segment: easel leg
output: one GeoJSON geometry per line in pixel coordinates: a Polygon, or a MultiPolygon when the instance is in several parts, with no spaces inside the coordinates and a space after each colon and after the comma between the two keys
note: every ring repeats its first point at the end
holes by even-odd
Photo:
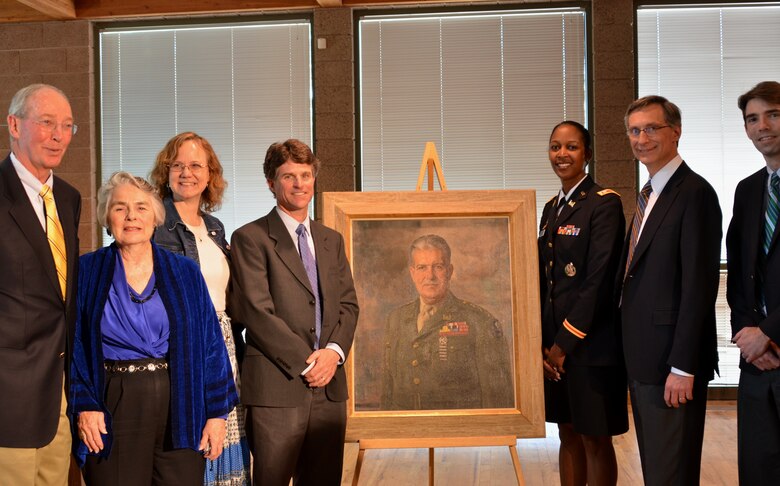
{"type": "Polygon", "coordinates": [[[365,449],[361,447],[359,450],[358,456],[353,477],[352,486],[357,486],[358,484],[361,469],[363,460],[364,459],[365,449]]]}
{"type": "Polygon", "coordinates": [[[525,483],[516,447],[516,445],[510,445],[509,447],[512,460],[516,476],[518,486],[525,486],[525,483]]]}
{"type": "Polygon", "coordinates": [[[434,448],[429,448],[429,473],[428,477],[429,481],[429,486],[434,486],[434,448]]]}

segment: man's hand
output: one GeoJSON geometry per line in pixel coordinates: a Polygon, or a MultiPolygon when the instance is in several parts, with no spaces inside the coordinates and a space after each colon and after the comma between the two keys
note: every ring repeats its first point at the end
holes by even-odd
{"type": "Polygon", "coordinates": [[[694,377],[687,377],[670,372],[665,383],[664,395],[664,399],[667,406],[677,408],[682,404],[684,404],[693,399],[693,391],[694,377]]]}
{"type": "Polygon", "coordinates": [[[215,460],[221,455],[226,434],[226,420],[219,418],[212,418],[207,420],[202,432],[202,436],[198,450],[203,451],[205,459],[215,460]]]}
{"type": "Polygon", "coordinates": [[[337,352],[331,349],[325,348],[314,351],[306,360],[307,364],[315,363],[314,367],[304,376],[309,386],[313,388],[324,387],[331,381],[335,373],[341,358],[337,352]]]}
{"type": "Polygon", "coordinates": [[[765,353],[754,360],[752,364],[758,368],[763,371],[767,371],[775,369],[780,367],[780,358],[771,346],[765,353]]]}
{"type": "Polygon", "coordinates": [[[78,413],[78,422],[77,426],[79,431],[79,436],[88,448],[89,452],[96,453],[103,449],[104,445],[102,439],[101,434],[107,434],[105,422],[104,413],[97,411],[86,411],[78,413]]]}
{"type": "Polygon", "coordinates": [[[733,337],[732,342],[738,346],[741,352],[742,357],[749,363],[751,363],[766,352],[769,347],[770,340],[758,326],[749,326],[743,328],[733,337]]]}

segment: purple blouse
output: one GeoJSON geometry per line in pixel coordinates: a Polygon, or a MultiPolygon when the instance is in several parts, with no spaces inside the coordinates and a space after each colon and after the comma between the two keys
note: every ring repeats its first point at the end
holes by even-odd
{"type": "Polygon", "coordinates": [[[101,328],[104,358],[112,360],[129,360],[151,358],[164,358],[168,351],[170,328],[167,313],[159,294],[156,290],[156,279],[153,273],[145,289],[139,295],[128,285],[121,255],[117,252],[115,269],[107,301],[102,315],[101,328]]]}

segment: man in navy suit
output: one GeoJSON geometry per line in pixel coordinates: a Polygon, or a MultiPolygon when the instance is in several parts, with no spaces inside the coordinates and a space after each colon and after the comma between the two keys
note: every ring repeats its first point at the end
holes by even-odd
{"type": "Polygon", "coordinates": [[[52,170],[58,167],[76,129],[68,100],[60,90],[49,85],[37,84],[20,89],[11,101],[7,119],[12,151],[0,164],[0,411],[0,482],[4,485],[62,485],[66,483],[69,465],[71,439],[66,412],[64,385],[75,321],[75,288],[78,258],[78,229],[81,199],[78,191],[53,174],[52,170]],[[55,227],[58,235],[53,245],[47,236],[55,227]]]}
{"type": "Polygon", "coordinates": [[[780,483],[780,344],[780,251],[777,247],[777,223],[780,191],[780,83],[766,80],[738,98],[738,105],[742,112],[746,134],[764,158],[767,165],[739,183],[735,193],[733,215],[727,235],[728,269],[727,296],[731,311],[731,324],[735,342],[740,349],[742,357],[740,364],[741,372],[738,393],[738,458],[740,485],[775,485],[780,483]]]}
{"type": "Polygon", "coordinates": [[[340,234],[309,218],[309,208],[320,163],[303,142],[292,139],[269,147],[264,164],[266,181],[278,204],[269,214],[238,229],[232,235],[231,314],[247,330],[247,349],[243,362],[241,400],[247,407],[247,433],[254,458],[253,482],[265,486],[287,486],[292,476],[294,485],[339,485],[341,481],[348,387],[343,365],[352,344],[358,316],[358,304],[343,239],[340,234]]]}
{"type": "Polygon", "coordinates": [[[677,106],[660,96],[648,96],[632,102],[624,119],[634,156],[648,169],[650,179],[640,193],[635,214],[623,249],[623,270],[618,273],[624,350],[634,419],[646,486],[698,485],[708,384],[717,368],[715,304],[718,289],[722,216],[715,191],[707,181],[691,170],[678,153],[678,144],[682,130],[680,111],[677,106]]]}

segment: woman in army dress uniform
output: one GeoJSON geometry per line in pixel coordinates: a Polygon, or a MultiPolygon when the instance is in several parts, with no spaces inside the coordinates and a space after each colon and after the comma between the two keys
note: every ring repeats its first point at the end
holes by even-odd
{"type": "Polygon", "coordinates": [[[625,224],[620,196],[610,189],[601,189],[584,170],[592,155],[590,134],[580,123],[565,120],[553,129],[548,146],[548,156],[554,172],[561,180],[562,190],[545,205],[540,224],[539,243],[542,314],[546,421],[558,423],[560,439],[559,466],[561,485],[615,485],[617,481],[617,466],[611,437],[628,431],[626,381],[620,345],[620,337],[613,291],[625,230],[625,224]]]}

